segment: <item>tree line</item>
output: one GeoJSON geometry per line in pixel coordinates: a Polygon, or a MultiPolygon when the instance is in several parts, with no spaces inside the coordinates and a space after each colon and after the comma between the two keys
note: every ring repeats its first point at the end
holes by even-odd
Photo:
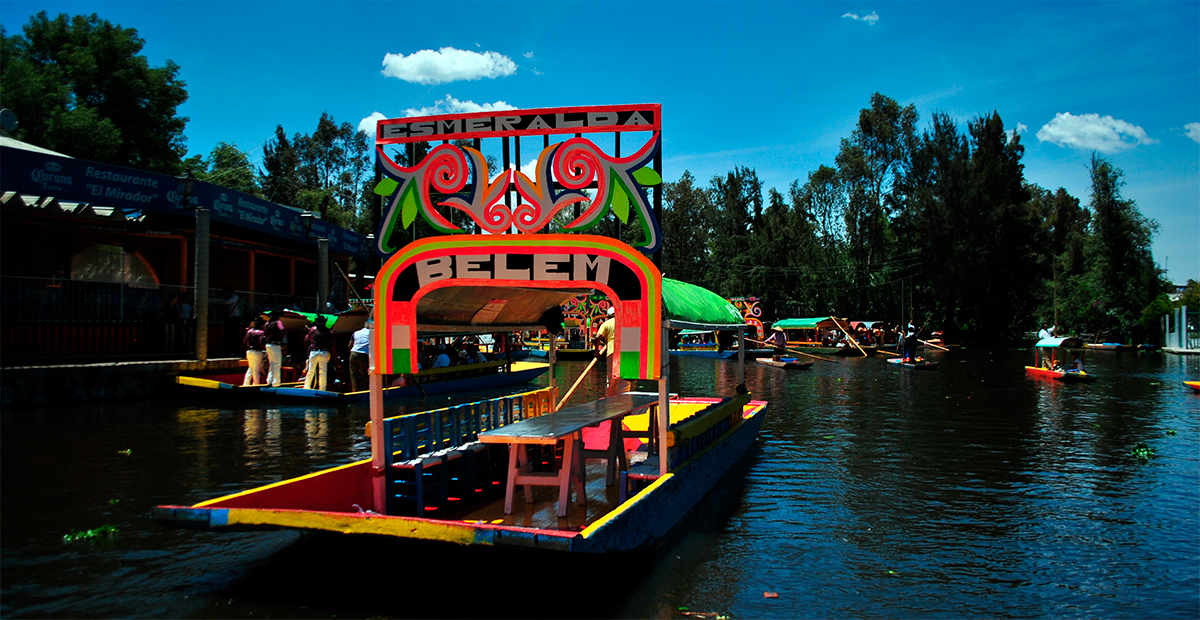
{"type": "Polygon", "coordinates": [[[709,288],[727,296],[758,296],[773,318],[832,315],[913,323],[943,329],[951,339],[974,341],[1014,340],[1046,323],[1060,325],[1060,331],[1113,340],[1150,339],[1167,307],[1170,285],[1154,262],[1150,246],[1158,225],[1140,214],[1134,202],[1122,197],[1123,172],[1099,154],[1091,157],[1091,187],[1087,206],[1061,188],[1050,191],[1024,179],[1020,135],[1006,131],[997,112],[970,120],[963,131],[947,113],[933,112],[928,128],[918,131],[918,111],[876,92],[832,162],[791,183],[785,194],[772,187],[764,193],[754,170],[741,166],[700,186],[690,172],[665,187],[663,272],[709,288]]]}
{"type": "MultiPolygon", "coordinates": [[[[759,296],[769,318],[832,315],[926,325],[944,330],[949,338],[970,341],[1009,341],[1046,323],[1109,340],[1150,339],[1160,316],[1170,309],[1169,286],[1151,256],[1151,242],[1158,225],[1140,214],[1134,202],[1121,196],[1124,173],[1101,155],[1091,157],[1091,186],[1086,205],[1063,189],[1047,190],[1024,179],[1020,135],[1006,131],[998,112],[969,120],[964,129],[945,112],[932,112],[927,127],[921,129],[917,110],[876,92],[833,159],[782,190],[764,187],[753,169],[740,166],[703,184],[689,172],[663,185],[663,273],[729,296],[759,296]]],[[[22,116],[15,138],[81,158],[170,174],[191,170],[201,179],[281,204],[321,212],[326,219],[365,234],[374,231],[377,200],[370,137],[324,112],[311,133],[287,133],[281,125],[263,146],[261,169],[250,163],[250,153],[222,141],[206,157],[186,151],[185,118],[175,112],[188,96],[175,63],[153,68],[140,53],[144,43],[135,32],[92,15],[50,18],[41,11],[15,36],[0,30],[0,103],[22,116]]],[[[589,232],[617,236],[633,234],[611,218],[589,232]]],[[[391,153],[401,165],[412,165],[429,145],[415,145],[414,150],[391,153]]],[[[422,237],[434,232],[419,222],[407,235],[422,237]]]]}

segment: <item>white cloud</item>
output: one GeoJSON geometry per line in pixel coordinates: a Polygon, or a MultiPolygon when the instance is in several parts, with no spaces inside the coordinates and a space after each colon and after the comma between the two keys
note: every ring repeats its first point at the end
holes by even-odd
{"type": "Polygon", "coordinates": [[[1036,135],[1039,140],[1053,143],[1059,146],[1098,151],[1104,153],[1114,153],[1130,149],[1140,144],[1152,144],[1158,141],[1147,136],[1146,132],[1140,127],[1112,117],[1095,114],[1072,115],[1068,113],[1057,113],[1055,118],[1041,128],[1036,135]]]}
{"type": "Polygon", "coordinates": [[[447,94],[444,99],[438,101],[431,106],[406,109],[403,114],[406,117],[414,117],[447,114],[468,113],[488,111],[500,111],[517,109],[503,101],[478,104],[472,101],[461,101],[447,94]]]}
{"type": "Polygon", "coordinates": [[[367,117],[361,120],[358,126],[358,131],[367,133],[369,137],[373,140],[376,133],[376,126],[378,121],[387,118],[384,114],[377,111],[367,117]]]}
{"type": "Polygon", "coordinates": [[[482,53],[457,49],[452,47],[444,47],[439,50],[421,50],[407,56],[400,54],[386,54],[383,63],[383,75],[400,79],[407,82],[425,85],[433,85],[462,80],[474,80],[509,76],[516,72],[517,66],[511,59],[497,52],[489,51],[482,53]]]}
{"type": "Polygon", "coordinates": [[[1022,123],[1018,122],[1015,129],[1011,129],[1006,132],[1008,136],[1009,141],[1011,141],[1019,134],[1028,132],[1028,127],[1022,123]]]}
{"type": "Polygon", "coordinates": [[[1190,123],[1185,126],[1187,136],[1194,141],[1200,143],[1200,123],[1190,123]]]}
{"type": "Polygon", "coordinates": [[[849,18],[858,21],[864,21],[873,26],[879,19],[878,15],[874,10],[871,13],[861,17],[857,14],[853,13],[847,13],[843,14],[842,18],[849,18]]]}
{"type": "Polygon", "coordinates": [[[524,58],[529,59],[533,59],[535,58],[535,54],[532,50],[523,54],[524,58]]]}

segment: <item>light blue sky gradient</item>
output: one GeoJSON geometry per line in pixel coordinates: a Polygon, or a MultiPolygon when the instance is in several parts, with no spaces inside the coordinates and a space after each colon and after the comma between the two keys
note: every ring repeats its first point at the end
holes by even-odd
{"type": "MultiPolygon", "coordinates": [[[[179,111],[191,119],[186,128],[190,152],[207,155],[219,140],[236,144],[258,162],[278,123],[290,134],[312,131],[322,111],[354,126],[375,113],[400,118],[412,110],[470,111],[472,106],[499,104],[521,108],[640,103],[663,104],[665,179],[673,182],[687,169],[702,183],[739,165],[754,168],[766,187],[782,191],[832,159],[874,91],[916,107],[924,129],[934,111],[946,112],[961,123],[996,110],[1025,146],[1026,180],[1051,190],[1062,187],[1088,204],[1088,161],[1096,145],[1126,176],[1122,194],[1162,226],[1154,245],[1155,259],[1176,283],[1200,276],[1200,2],[1081,3],[1001,2],[768,2],[478,3],[456,2],[191,2],[7,1],[0,4],[0,23],[13,35],[37,12],[91,14],[139,31],[150,63],[177,62],[191,98],[179,111]],[[384,57],[445,48],[502,55],[517,66],[509,75],[428,85],[384,76],[384,57]],[[1088,134],[1104,125],[1129,129],[1117,142],[1088,142],[1088,134]],[[1065,112],[1077,122],[1053,135],[1044,128],[1065,112]],[[446,109],[451,98],[463,107],[446,109]]],[[[537,157],[532,145],[522,152],[523,163],[537,157]]]]}

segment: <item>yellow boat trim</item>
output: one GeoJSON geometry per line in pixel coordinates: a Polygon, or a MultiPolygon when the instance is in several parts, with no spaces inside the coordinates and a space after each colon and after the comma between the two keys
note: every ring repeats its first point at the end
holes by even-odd
{"type": "Polygon", "coordinates": [[[618,517],[625,511],[637,503],[643,498],[653,492],[672,478],[675,474],[669,473],[660,477],[640,492],[631,498],[627,500],[614,510],[610,512],[580,532],[580,536],[586,539],[591,537],[601,528],[618,517]]]}
{"type": "Polygon", "coordinates": [[[341,515],[337,513],[260,509],[228,509],[228,525],[269,525],[292,528],[313,529],[351,534],[371,534],[468,544],[481,542],[476,536],[476,528],[452,522],[377,516],[341,515]]]}

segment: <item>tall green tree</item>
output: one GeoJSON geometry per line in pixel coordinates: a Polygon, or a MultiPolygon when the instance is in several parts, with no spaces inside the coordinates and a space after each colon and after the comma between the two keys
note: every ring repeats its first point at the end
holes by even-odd
{"type": "Polygon", "coordinates": [[[663,184],[664,193],[661,228],[663,237],[662,270],[666,276],[689,282],[701,282],[705,276],[709,230],[706,219],[711,210],[709,196],[705,189],[697,186],[691,173],[685,170],[678,181],[663,184]]]}
{"type": "Polygon", "coordinates": [[[204,172],[198,175],[201,180],[247,194],[261,197],[256,170],[249,160],[248,156],[234,145],[221,140],[212,150],[204,172]]]}
{"type": "Polygon", "coordinates": [[[762,212],[763,200],[762,185],[753,169],[739,166],[724,176],[713,176],[709,190],[710,197],[709,212],[706,218],[709,224],[709,260],[705,286],[724,296],[737,296],[754,293],[748,287],[744,277],[754,261],[742,251],[748,246],[762,212]]]}
{"type": "Polygon", "coordinates": [[[1095,328],[1120,337],[1137,337],[1142,312],[1159,294],[1167,291],[1168,285],[1152,259],[1151,243],[1159,224],[1141,215],[1133,201],[1122,198],[1120,191],[1124,183],[1124,173],[1103,157],[1093,153],[1091,161],[1091,204],[1093,232],[1097,254],[1094,258],[1096,277],[1103,290],[1100,302],[1104,308],[1105,320],[1095,328]]]}
{"type": "Polygon", "coordinates": [[[890,211],[898,206],[891,193],[901,171],[907,164],[915,137],[918,116],[914,105],[901,107],[895,100],[876,92],[871,98],[870,107],[860,110],[858,124],[849,138],[843,139],[835,160],[848,197],[844,213],[848,254],[854,276],[855,304],[859,310],[874,313],[876,301],[883,293],[872,289],[872,284],[881,284],[887,277],[879,272],[881,263],[891,250],[890,211]]]}
{"type": "Polygon", "coordinates": [[[186,150],[183,132],[188,119],[177,115],[177,107],[187,100],[186,83],[178,78],[179,66],[168,60],[163,67],[152,67],[141,53],[144,43],[135,29],[114,25],[94,14],[87,17],[61,14],[52,20],[44,11],[32,17],[21,35],[8,36],[0,29],[0,105],[12,109],[21,121],[14,138],[83,159],[170,174],[178,174],[186,150]]]}

